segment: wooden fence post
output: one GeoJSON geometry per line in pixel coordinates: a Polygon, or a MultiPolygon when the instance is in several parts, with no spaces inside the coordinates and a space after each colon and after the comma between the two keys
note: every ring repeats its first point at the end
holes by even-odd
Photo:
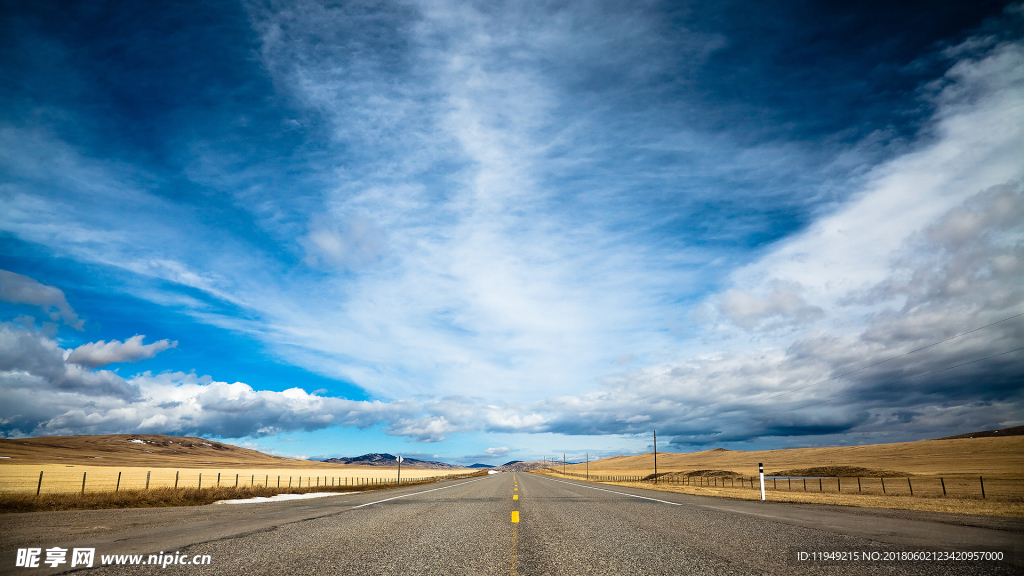
{"type": "Polygon", "coordinates": [[[982,476],[979,476],[979,481],[980,481],[982,496],[984,500],[986,498],[985,493],[984,487],[983,478],[982,476]]]}
{"type": "Polygon", "coordinates": [[[180,471],[176,471],[175,483],[174,487],[175,489],[178,487],[180,471]]]}
{"type": "Polygon", "coordinates": [[[41,471],[39,477],[39,479],[37,487],[37,491],[36,496],[40,495],[42,481],[43,479],[43,471],[41,471]]]}
{"type": "Polygon", "coordinates": [[[123,472],[119,471],[117,482],[115,489],[115,493],[119,491],[119,485],[121,478],[122,473],[123,472]]]}
{"type": "Polygon", "coordinates": [[[859,494],[862,490],[861,489],[861,481],[860,477],[857,478],[858,484],[858,490],[859,494]]]}
{"type": "Polygon", "coordinates": [[[237,489],[239,482],[239,473],[236,473],[236,481],[235,486],[237,489]]]}
{"type": "Polygon", "coordinates": [[[884,483],[884,477],[880,477],[881,484],[883,492],[883,494],[886,494],[886,491],[884,483]]]}
{"type": "Polygon", "coordinates": [[[149,488],[150,483],[151,471],[147,471],[146,487],[145,485],[146,490],[150,489],[149,488]]]}
{"type": "Polygon", "coordinates": [[[940,478],[940,482],[942,486],[943,494],[944,498],[946,495],[946,490],[944,484],[944,480],[941,476],[940,478]]]}
{"type": "Polygon", "coordinates": [[[84,494],[85,492],[86,476],[86,472],[83,472],[83,476],[81,493],[84,494]]]}
{"type": "Polygon", "coordinates": [[[907,480],[908,482],[908,486],[910,490],[910,495],[913,496],[913,492],[912,485],[910,478],[908,476],[907,480]]]}
{"type": "Polygon", "coordinates": [[[202,472],[201,474],[201,471],[199,475],[198,488],[201,489],[202,472]]]}
{"type": "Polygon", "coordinates": [[[217,484],[218,488],[220,486],[221,478],[221,473],[218,473],[217,476],[217,484]]]}

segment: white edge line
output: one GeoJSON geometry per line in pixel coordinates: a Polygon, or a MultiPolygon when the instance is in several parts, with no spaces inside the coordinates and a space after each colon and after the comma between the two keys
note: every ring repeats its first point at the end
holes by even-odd
{"type": "Polygon", "coordinates": [[[475,480],[472,480],[454,485],[447,486],[414,493],[385,499],[356,506],[351,509],[355,509],[389,501],[425,493],[454,487],[490,478],[493,476],[489,476],[487,477],[479,478],[475,480]]]}
{"type": "Polygon", "coordinates": [[[673,502],[656,499],[632,494],[613,491],[585,485],[559,480],[553,478],[545,477],[546,479],[575,486],[587,488],[611,493],[621,495],[653,501],[672,505],[681,506],[682,504],[673,502]]]}

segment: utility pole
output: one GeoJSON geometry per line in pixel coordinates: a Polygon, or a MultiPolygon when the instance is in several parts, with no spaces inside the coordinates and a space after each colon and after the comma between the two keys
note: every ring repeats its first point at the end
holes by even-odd
{"type": "Polygon", "coordinates": [[[656,484],[657,482],[657,441],[656,430],[654,430],[654,478],[656,484]]]}

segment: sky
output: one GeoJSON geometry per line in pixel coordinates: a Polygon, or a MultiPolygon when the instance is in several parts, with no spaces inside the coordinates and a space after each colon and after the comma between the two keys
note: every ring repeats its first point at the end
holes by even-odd
{"type": "Polygon", "coordinates": [[[320,458],[382,452],[465,464],[561,457],[576,460],[650,451],[657,429],[660,450],[757,449],[911,441],[1024,423],[1024,5],[1004,2],[476,2],[449,0],[346,2],[5,2],[0,7],[0,436],[123,433],[201,435],[281,455],[320,458]]]}

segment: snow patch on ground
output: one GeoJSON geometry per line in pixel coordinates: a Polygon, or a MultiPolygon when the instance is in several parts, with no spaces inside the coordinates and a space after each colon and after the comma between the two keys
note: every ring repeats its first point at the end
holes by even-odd
{"type": "Polygon", "coordinates": [[[351,494],[356,492],[328,492],[326,493],[287,494],[281,494],[271,497],[258,497],[247,499],[222,500],[213,503],[215,504],[243,504],[252,503],[275,502],[290,500],[304,499],[351,494]]]}

